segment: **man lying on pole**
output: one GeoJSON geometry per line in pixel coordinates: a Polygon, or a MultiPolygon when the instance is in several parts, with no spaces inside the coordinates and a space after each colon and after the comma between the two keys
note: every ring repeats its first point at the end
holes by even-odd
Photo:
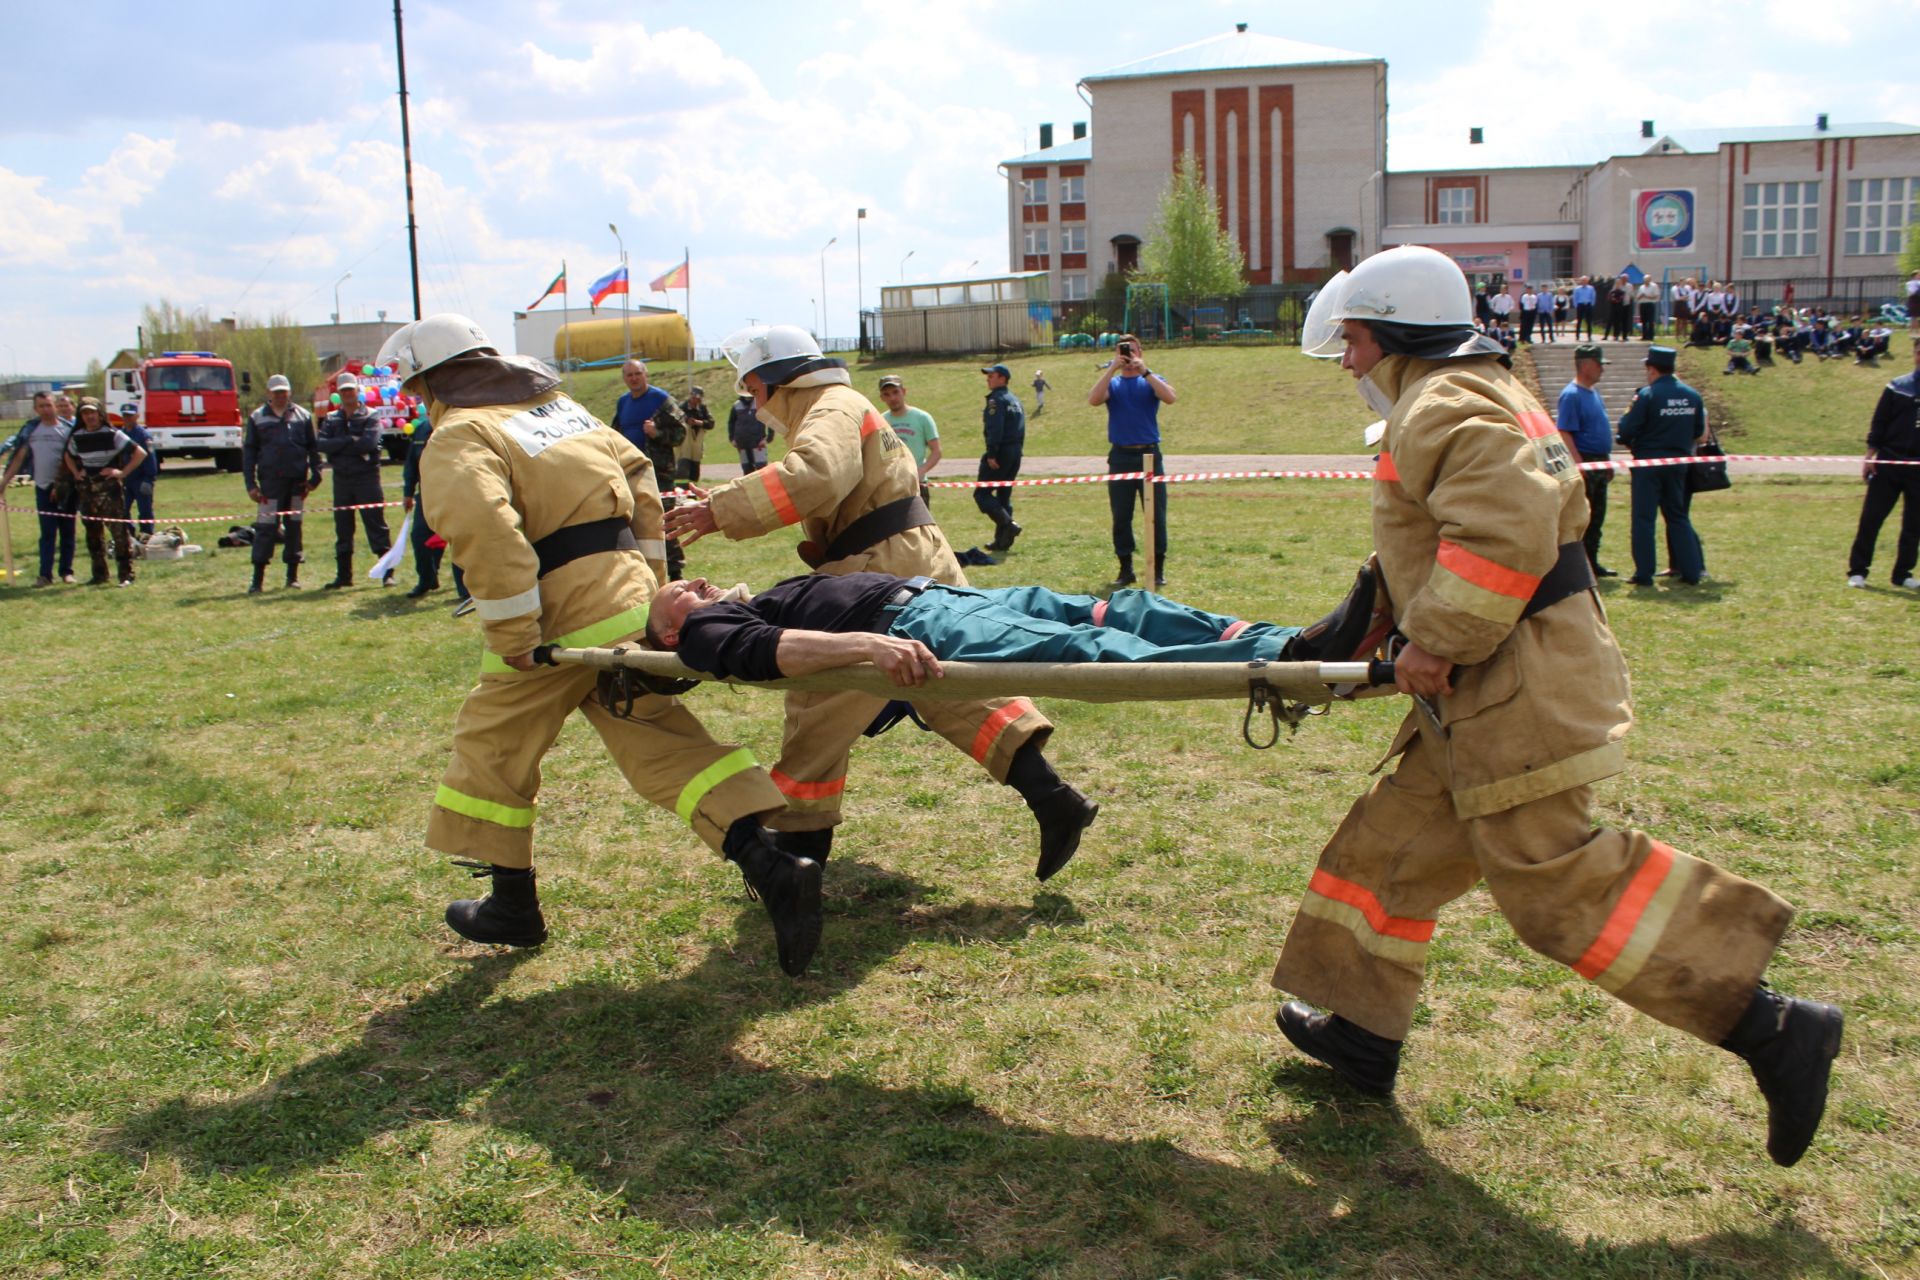
{"type": "MultiPolygon", "coordinates": [[[[1372,616],[1372,578],[1363,574],[1363,586],[1327,619],[1304,630],[1213,614],[1140,590],[1120,590],[1107,600],[1028,586],[982,590],[881,573],[796,576],[754,596],[742,587],[723,592],[704,579],[668,583],[650,604],[646,636],[652,647],[676,653],[688,667],[716,677],[763,681],[804,675],[869,662],[905,689],[941,676],[941,662],[1247,662],[1349,657],[1359,649],[1372,616]]],[[[1066,864],[1099,806],[1086,804],[1083,821],[1049,848],[1045,822],[1038,878],[1045,880],[1066,864]]]]}

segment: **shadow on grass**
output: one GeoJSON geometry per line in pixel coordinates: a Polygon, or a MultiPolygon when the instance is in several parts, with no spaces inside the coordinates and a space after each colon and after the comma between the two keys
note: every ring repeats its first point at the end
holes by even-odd
{"type": "MultiPolygon", "coordinates": [[[[1305,1115],[1268,1126],[1281,1167],[1262,1172],[1191,1154],[1162,1139],[1121,1140],[1010,1123],[976,1104],[964,1084],[886,1085],[854,1068],[823,1074],[805,1061],[845,1062],[831,1019],[789,1066],[767,1066],[734,1048],[759,1020],[834,1001],[895,955],[930,937],[1001,943],[1079,919],[1063,898],[1043,894],[1032,908],[977,904],[924,908],[919,883],[866,865],[835,862],[836,908],[815,974],[797,983],[743,964],[738,951],[768,959],[765,920],[757,906],[740,914],[737,946],[716,948],[693,970],[638,988],[598,979],[516,996],[497,994],[526,953],[478,957],[449,983],[368,1022],[359,1044],[314,1059],[264,1088],[223,1103],[174,1100],[131,1120],[114,1141],[132,1159],[170,1151],[198,1176],[237,1174],[255,1182],[360,1159],[363,1143],[422,1123],[465,1115],[533,1142],[608,1198],[606,1212],[699,1236],[761,1230],[862,1244],[970,1276],[1397,1273],[1497,1276],[1746,1276],[1785,1265],[1850,1275],[1819,1239],[1795,1226],[1626,1245],[1567,1239],[1435,1160],[1393,1106],[1326,1099],[1326,1072],[1287,1058],[1273,1075],[1278,1090],[1309,1100],[1305,1115]]],[[[472,1154],[442,1190],[443,1210],[465,1220],[507,1211],[525,1190],[510,1169],[484,1180],[492,1150],[472,1154]]]]}

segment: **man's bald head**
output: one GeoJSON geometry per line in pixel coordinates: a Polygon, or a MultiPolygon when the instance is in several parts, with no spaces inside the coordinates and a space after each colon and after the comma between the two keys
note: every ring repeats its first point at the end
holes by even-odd
{"type": "Polygon", "coordinates": [[[630,392],[636,395],[644,394],[649,388],[648,372],[645,363],[637,359],[629,359],[622,368],[622,377],[630,392]]]}

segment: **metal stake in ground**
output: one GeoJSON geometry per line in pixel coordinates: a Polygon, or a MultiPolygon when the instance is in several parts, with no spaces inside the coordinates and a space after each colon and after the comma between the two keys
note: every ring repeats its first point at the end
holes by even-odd
{"type": "Polygon", "coordinates": [[[1143,580],[1144,588],[1151,590],[1159,584],[1160,575],[1157,551],[1155,494],[1156,475],[1152,450],[1143,451],[1141,494],[1144,511],[1143,527],[1144,531],[1143,545],[1146,569],[1143,580]]]}

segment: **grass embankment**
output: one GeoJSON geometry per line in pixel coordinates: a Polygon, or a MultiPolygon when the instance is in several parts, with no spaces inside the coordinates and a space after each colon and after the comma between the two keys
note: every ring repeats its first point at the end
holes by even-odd
{"type": "MultiPolygon", "coordinates": [[[[1283,1047],[1265,979],[1318,849],[1384,747],[1400,709],[1390,701],[1339,708],[1268,753],[1241,745],[1239,705],[1051,704],[1058,766],[1105,806],[1073,866],[1039,890],[1026,811],[957,752],[908,726],[858,749],[846,824],[829,870],[829,928],[813,975],[790,982],[774,966],[762,910],[676,820],[635,801],[586,725],[571,725],[547,760],[538,843],[553,940],[538,952],[496,957],[450,941],[439,911],[473,884],[420,846],[421,823],[479,647],[471,622],[376,588],[244,597],[244,552],[143,567],[136,589],[0,589],[9,663],[0,716],[0,957],[0,1273],[11,1275],[342,1277],[1712,1276],[1913,1274],[1920,1245],[1920,998],[1917,994],[1920,686],[1911,595],[1839,588],[1858,486],[1744,479],[1695,505],[1715,580],[1706,590],[1605,591],[1639,695],[1630,771],[1598,788],[1600,812],[1769,883],[1801,908],[1773,974],[1785,989],[1844,1001],[1849,1034],[1824,1135],[1795,1171],[1765,1161],[1762,1105],[1737,1061],[1634,1014],[1524,949],[1479,891],[1445,914],[1396,1106],[1363,1101],[1283,1047]]],[[[1172,594],[1225,611],[1305,620],[1336,598],[1367,541],[1364,485],[1242,483],[1175,492],[1172,594]]],[[[1109,572],[1103,492],[1068,486],[1023,495],[1020,553],[976,580],[1092,588],[1109,572]]],[[[707,689],[688,699],[714,732],[774,758],[780,703],[770,694],[707,689]]],[[[763,582],[795,570],[789,537],[692,548],[695,571],[763,582]]],[[[172,513],[243,511],[232,478],[169,476],[162,499],[172,513]]]]}
{"type": "MultiPolygon", "coordinates": [[[[1913,369],[1911,349],[1905,335],[1898,335],[1891,354],[1872,366],[1857,365],[1850,357],[1826,361],[1807,356],[1799,366],[1780,359],[1756,376],[1723,374],[1727,360],[1724,348],[1679,348],[1678,375],[1707,396],[1713,421],[1727,452],[1833,455],[1862,455],[1872,410],[1885,383],[1913,369]]],[[[1639,376],[1639,369],[1625,370],[1620,376],[1639,376]]]]}

